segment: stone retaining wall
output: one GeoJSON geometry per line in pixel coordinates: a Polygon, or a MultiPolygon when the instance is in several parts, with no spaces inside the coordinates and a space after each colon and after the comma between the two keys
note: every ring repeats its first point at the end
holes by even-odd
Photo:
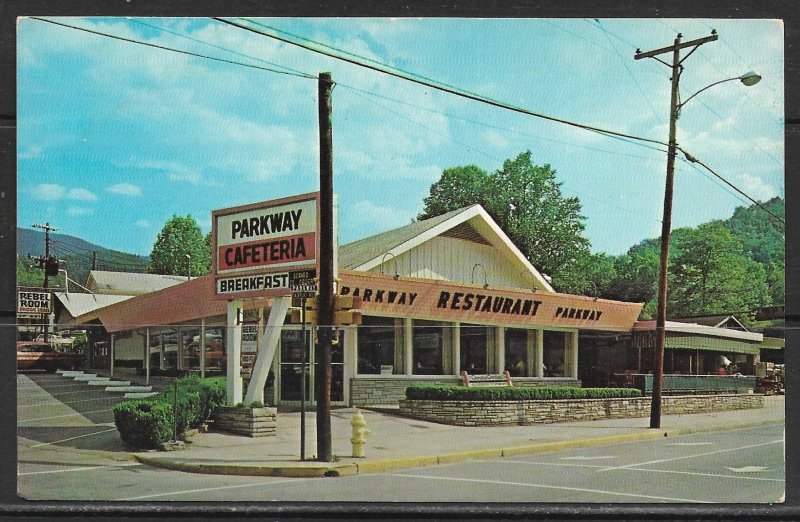
{"type": "MultiPolygon", "coordinates": [[[[464,426],[526,425],[532,424],[634,417],[646,417],[650,415],[651,397],[635,398],[570,400],[483,401],[400,400],[400,415],[445,424],[464,426]]],[[[720,395],[662,396],[662,415],[705,413],[716,411],[764,408],[764,396],[749,394],[724,394],[720,395]]]]}
{"type": "MultiPolygon", "coordinates": [[[[351,406],[386,405],[396,405],[401,400],[405,398],[405,391],[407,387],[416,384],[434,384],[457,385],[461,383],[461,378],[457,376],[445,376],[433,378],[400,376],[360,376],[350,380],[351,406]]],[[[580,386],[580,381],[572,378],[546,378],[524,377],[512,377],[512,383],[516,386],[580,386]]]]}
{"type": "Polygon", "coordinates": [[[227,407],[223,406],[216,409],[214,415],[214,425],[216,429],[241,435],[253,437],[275,436],[277,428],[277,408],[270,407],[252,408],[247,408],[227,407]]]}

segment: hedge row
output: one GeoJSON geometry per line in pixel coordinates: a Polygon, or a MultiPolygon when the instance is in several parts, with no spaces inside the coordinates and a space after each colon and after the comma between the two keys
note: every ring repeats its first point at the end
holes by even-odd
{"type": "Polygon", "coordinates": [[[530,387],[469,387],[450,385],[413,385],[406,388],[406,398],[412,400],[474,401],[541,400],[621,398],[639,397],[642,395],[640,390],[627,388],[585,388],[562,386],[530,387]]]}
{"type": "Polygon", "coordinates": [[[172,386],[153,397],[123,401],[115,405],[113,409],[116,427],[123,442],[129,447],[137,449],[153,449],[172,438],[175,427],[178,439],[182,438],[187,429],[198,427],[208,420],[216,407],[225,404],[226,388],[226,381],[224,377],[218,377],[202,379],[195,376],[180,379],[177,383],[177,392],[172,386]]]}

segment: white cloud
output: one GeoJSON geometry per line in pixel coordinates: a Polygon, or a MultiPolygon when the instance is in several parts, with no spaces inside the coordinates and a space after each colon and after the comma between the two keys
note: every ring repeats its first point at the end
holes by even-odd
{"type": "Polygon", "coordinates": [[[26,147],[24,151],[19,152],[18,157],[21,160],[36,158],[41,156],[42,148],[41,146],[30,145],[26,147]]]}
{"type": "Polygon", "coordinates": [[[482,138],[484,142],[494,148],[504,150],[508,148],[510,143],[506,136],[496,131],[492,130],[488,130],[482,134],[482,138]]]}
{"type": "Polygon", "coordinates": [[[764,182],[761,178],[747,174],[743,174],[736,176],[743,191],[755,199],[761,201],[766,201],[778,195],[777,190],[772,186],[764,182]]]}
{"type": "Polygon", "coordinates": [[[31,193],[34,199],[49,201],[58,200],[62,198],[66,190],[62,185],[54,184],[40,184],[35,186],[31,189],[31,193]]]}
{"type": "Polygon", "coordinates": [[[82,207],[70,207],[68,210],[68,214],[71,216],[79,216],[90,215],[94,214],[94,209],[90,208],[82,207]]]}
{"type": "Polygon", "coordinates": [[[378,223],[386,228],[396,227],[408,224],[415,213],[388,206],[379,206],[368,200],[363,200],[353,204],[351,215],[358,216],[358,222],[370,224],[369,228],[373,228],[374,224],[378,223]]]}
{"type": "Polygon", "coordinates": [[[152,225],[151,224],[148,220],[144,219],[140,219],[134,223],[134,227],[135,226],[142,228],[148,228],[152,225]]]}
{"type": "Polygon", "coordinates": [[[128,183],[120,183],[111,186],[107,188],[107,191],[115,194],[134,197],[142,195],[142,191],[139,186],[128,183]]]}
{"type": "Polygon", "coordinates": [[[76,188],[69,190],[66,195],[67,199],[71,199],[85,201],[95,201],[98,199],[96,195],[90,191],[86,189],[80,188],[76,188]]]}

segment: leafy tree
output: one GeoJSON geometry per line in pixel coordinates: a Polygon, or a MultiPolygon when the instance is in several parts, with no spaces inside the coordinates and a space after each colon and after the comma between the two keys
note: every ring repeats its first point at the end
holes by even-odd
{"type": "Polygon", "coordinates": [[[537,269],[552,276],[557,288],[576,288],[586,284],[586,277],[578,275],[574,267],[587,264],[590,242],[582,234],[585,227],[579,199],[563,197],[553,169],[549,165],[539,166],[533,164],[530,150],[511,160],[506,160],[500,170],[490,174],[473,165],[444,170],[442,177],[430,188],[430,194],[424,201],[424,210],[417,218],[426,219],[476,203],[481,204],[513,242],[537,269]]]}
{"type": "Polygon", "coordinates": [[[478,203],[483,205],[486,200],[486,189],[490,180],[489,173],[474,165],[469,165],[445,169],[440,179],[431,186],[429,196],[424,199],[424,210],[417,219],[427,219],[441,215],[454,210],[478,203]]]}
{"type": "Polygon", "coordinates": [[[767,281],[769,288],[770,297],[773,304],[779,306],[785,304],[785,266],[783,262],[779,263],[774,263],[769,267],[768,272],[767,281]]]}
{"type": "Polygon", "coordinates": [[[671,265],[667,309],[668,315],[679,316],[704,315],[718,313],[738,312],[770,304],[764,266],[744,255],[743,243],[719,222],[712,222],[684,232],[675,238],[675,250],[671,265]]]}
{"type": "MultiPolygon", "coordinates": [[[[42,288],[44,281],[44,270],[33,266],[30,266],[34,263],[20,256],[16,256],[16,263],[17,285],[20,286],[42,288]]],[[[63,288],[65,283],[63,274],[60,272],[58,276],[50,276],[48,282],[50,288],[63,288]]]]}
{"type": "Polygon", "coordinates": [[[647,302],[654,299],[657,293],[659,264],[660,260],[660,242],[647,240],[631,247],[625,255],[617,257],[614,262],[615,272],[615,277],[610,284],[605,296],[614,299],[631,302],[647,302]]]}
{"type": "Polygon", "coordinates": [[[189,266],[191,266],[191,276],[197,276],[209,273],[211,256],[210,247],[195,219],[191,215],[183,216],[177,216],[173,215],[166,223],[158,235],[151,254],[149,272],[157,274],[180,275],[188,275],[189,266]],[[190,261],[186,258],[187,254],[191,256],[190,261]]]}
{"type": "MultiPolygon", "coordinates": [[[[725,227],[742,240],[744,254],[764,265],[770,270],[771,266],[779,270],[785,260],[785,232],[783,226],[757,206],[752,205],[748,207],[737,207],[732,217],[724,222],[725,227]]],[[[783,199],[776,197],[762,204],[772,213],[782,218],[785,216],[785,203],[783,199]]]]}
{"type": "Polygon", "coordinates": [[[600,297],[605,297],[610,293],[610,289],[613,283],[618,277],[616,270],[614,257],[603,253],[583,255],[576,263],[570,264],[566,269],[558,273],[553,279],[552,285],[562,292],[580,295],[586,295],[600,297]]]}

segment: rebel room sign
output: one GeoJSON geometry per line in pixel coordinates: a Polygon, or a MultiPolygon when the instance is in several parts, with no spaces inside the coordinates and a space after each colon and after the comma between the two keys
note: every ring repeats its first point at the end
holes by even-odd
{"type": "Polygon", "coordinates": [[[27,290],[22,290],[18,292],[17,311],[19,313],[27,313],[46,314],[50,313],[51,306],[50,297],[51,295],[49,291],[42,289],[41,291],[27,290]]]}

